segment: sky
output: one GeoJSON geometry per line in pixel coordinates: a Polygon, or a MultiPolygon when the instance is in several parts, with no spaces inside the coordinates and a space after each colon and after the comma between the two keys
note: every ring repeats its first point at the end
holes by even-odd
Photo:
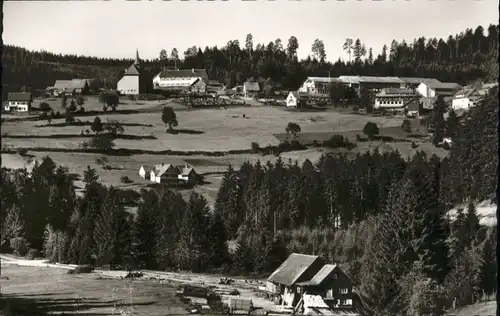
{"type": "Polygon", "coordinates": [[[238,39],[242,48],[247,34],[252,33],[255,45],[259,43],[266,44],[280,37],[285,47],[290,36],[296,36],[299,43],[298,58],[305,58],[310,52],[313,41],[318,38],[324,42],[328,60],[347,59],[347,54],[341,50],[346,38],[359,38],[368,48],[372,47],[374,55],[379,54],[384,44],[389,45],[393,39],[411,41],[419,36],[445,38],[481,24],[486,30],[489,23],[498,24],[499,19],[498,0],[401,0],[363,1],[309,0],[295,1],[285,0],[267,1],[263,0],[251,1],[232,0],[224,1],[179,1],[144,0],[140,1],[111,0],[107,1],[9,1],[3,2],[4,18],[3,40],[5,44],[57,53],[116,58],[134,58],[137,47],[142,59],[157,58],[162,48],[166,49],[169,54],[174,46],[182,54],[188,47],[225,46],[229,40],[238,39]]]}

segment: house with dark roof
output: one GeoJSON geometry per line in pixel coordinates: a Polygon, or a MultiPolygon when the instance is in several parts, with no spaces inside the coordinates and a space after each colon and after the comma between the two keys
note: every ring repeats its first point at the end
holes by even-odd
{"type": "Polygon", "coordinates": [[[260,89],[259,83],[258,82],[246,81],[243,85],[243,95],[246,97],[255,97],[259,93],[260,89]]]}
{"type": "Polygon", "coordinates": [[[188,184],[195,184],[198,178],[198,176],[194,168],[186,164],[182,165],[178,165],[168,164],[163,163],[153,166],[147,166],[141,165],[138,173],[141,178],[150,180],[152,182],[159,183],[172,182],[188,184]]]}
{"type": "Polygon", "coordinates": [[[403,83],[402,88],[415,89],[422,83],[429,83],[431,84],[436,83],[440,83],[440,81],[436,79],[432,78],[428,78],[410,77],[398,77],[403,83]]]}
{"type": "Polygon", "coordinates": [[[17,112],[29,112],[31,109],[31,104],[33,100],[32,95],[31,93],[25,92],[11,92],[13,93],[8,93],[7,99],[7,103],[4,107],[5,112],[6,111],[17,112]]]}
{"type": "Polygon", "coordinates": [[[138,95],[146,92],[147,88],[147,82],[146,84],[147,77],[141,68],[141,64],[139,56],[138,50],[136,50],[136,57],[134,63],[127,68],[124,72],[122,78],[118,81],[117,86],[117,91],[122,95],[138,95]]]}
{"type": "Polygon", "coordinates": [[[203,93],[206,91],[206,86],[209,81],[208,75],[205,69],[196,69],[177,69],[163,70],[153,78],[153,87],[155,90],[176,91],[190,91],[195,90],[196,92],[203,93]]]}
{"type": "Polygon", "coordinates": [[[337,264],[326,264],[309,280],[296,283],[298,293],[304,294],[304,293],[321,296],[328,306],[332,308],[337,308],[352,307],[352,283],[350,279],[337,264]]]}
{"type": "Polygon", "coordinates": [[[47,87],[46,91],[56,96],[62,95],[87,94],[89,91],[90,80],[86,79],[72,79],[70,80],[56,80],[53,87],[47,87]]]}
{"type": "Polygon", "coordinates": [[[423,97],[427,98],[431,98],[439,96],[439,95],[444,96],[452,96],[463,87],[456,83],[436,82],[423,82],[418,85],[416,91],[423,97]]]}
{"type": "Polygon", "coordinates": [[[301,254],[297,253],[293,253],[268,277],[266,284],[266,292],[273,293],[279,296],[279,300],[282,305],[293,306],[300,300],[300,293],[297,292],[297,283],[309,280],[320,271],[324,264],[324,261],[318,256],[301,254]]]}

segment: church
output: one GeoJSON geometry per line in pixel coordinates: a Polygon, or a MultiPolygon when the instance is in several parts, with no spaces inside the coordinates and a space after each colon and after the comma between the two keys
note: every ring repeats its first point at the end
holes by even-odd
{"type": "Polygon", "coordinates": [[[141,67],[138,50],[136,52],[136,57],[135,61],[129,68],[125,70],[123,77],[118,81],[117,86],[117,91],[122,95],[138,95],[142,93],[146,93],[147,86],[146,82],[145,73],[141,67]]]}

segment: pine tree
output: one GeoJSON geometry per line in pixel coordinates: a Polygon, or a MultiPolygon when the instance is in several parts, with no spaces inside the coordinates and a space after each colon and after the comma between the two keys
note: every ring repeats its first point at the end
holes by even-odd
{"type": "Polygon", "coordinates": [[[209,257],[208,260],[208,265],[213,269],[217,269],[228,263],[229,256],[228,255],[228,249],[226,243],[227,239],[224,222],[222,217],[220,213],[215,211],[211,215],[209,221],[209,225],[207,229],[207,238],[208,246],[207,253],[209,257]]]}
{"type": "Polygon", "coordinates": [[[157,221],[158,205],[159,203],[157,194],[153,191],[142,191],[142,198],[143,202],[138,208],[136,220],[134,226],[134,230],[133,255],[136,266],[140,268],[155,269],[157,261],[156,256],[156,249],[155,249],[157,238],[157,221]]]}
{"type": "Polygon", "coordinates": [[[158,232],[156,246],[156,255],[159,269],[174,268],[176,265],[174,255],[177,245],[177,241],[179,234],[179,223],[182,222],[183,216],[185,214],[186,204],[181,195],[170,191],[165,191],[160,195],[159,217],[157,220],[158,228],[158,232]]]}
{"type": "Polygon", "coordinates": [[[207,263],[207,240],[205,236],[208,222],[208,208],[206,199],[202,196],[194,192],[190,196],[186,209],[185,214],[180,226],[180,232],[179,239],[176,251],[176,257],[179,265],[182,270],[190,270],[194,272],[199,272],[205,270],[207,263]]]}
{"type": "Polygon", "coordinates": [[[444,114],[446,107],[446,105],[444,101],[443,96],[438,96],[438,97],[435,103],[432,116],[431,125],[433,128],[433,136],[432,141],[435,146],[442,141],[444,135],[445,129],[445,125],[444,114]]]}

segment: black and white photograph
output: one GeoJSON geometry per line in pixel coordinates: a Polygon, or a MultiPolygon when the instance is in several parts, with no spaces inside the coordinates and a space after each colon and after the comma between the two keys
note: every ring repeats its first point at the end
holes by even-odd
{"type": "Polygon", "coordinates": [[[495,0],[186,0],[30,1],[2,1],[2,66],[0,225],[0,316],[171,316],[192,315],[225,316],[497,316],[497,248],[499,77],[499,3],[495,0]]]}

